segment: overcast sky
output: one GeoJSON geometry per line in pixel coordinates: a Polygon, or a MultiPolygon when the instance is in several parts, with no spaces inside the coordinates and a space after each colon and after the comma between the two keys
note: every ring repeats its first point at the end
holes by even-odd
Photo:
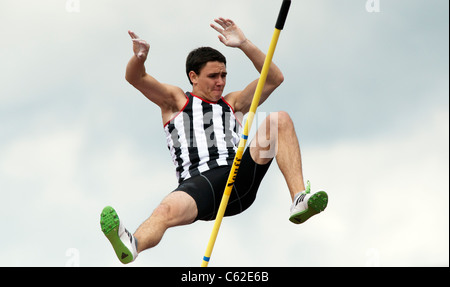
{"type": "MultiPolygon", "coordinates": [[[[324,213],[299,226],[289,223],[290,198],[287,187],[276,164],[272,165],[261,187],[255,204],[244,214],[224,220],[213,253],[210,266],[449,266],[449,2],[445,0],[379,0],[380,10],[370,13],[366,8],[366,0],[293,0],[288,20],[280,38],[274,60],[285,74],[285,82],[258,111],[265,114],[285,109],[293,117],[301,144],[305,180],[310,180],[313,190],[327,190],[330,204],[324,213]]],[[[146,70],[162,82],[176,85],[189,92],[191,88],[184,72],[185,59],[190,50],[200,46],[211,46],[226,54],[228,61],[227,92],[239,90],[259,76],[241,50],[223,47],[209,23],[221,16],[233,19],[256,45],[267,52],[281,1],[239,0],[144,1],[134,0],[2,0],[0,6],[0,161],[1,223],[0,266],[121,266],[99,226],[99,215],[104,206],[113,205],[129,230],[133,231],[145,220],[164,197],[177,186],[174,169],[166,144],[159,109],[124,80],[125,67],[133,52],[127,30],[133,30],[152,45],[146,70]]],[[[214,222],[199,222],[193,225],[169,230],[158,247],[142,253],[132,266],[200,266],[214,222]]]]}

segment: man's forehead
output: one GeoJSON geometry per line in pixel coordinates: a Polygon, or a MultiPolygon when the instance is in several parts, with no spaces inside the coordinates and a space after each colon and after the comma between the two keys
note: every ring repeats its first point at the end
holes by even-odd
{"type": "Polygon", "coordinates": [[[219,62],[215,61],[217,62],[209,62],[205,65],[204,69],[208,71],[209,72],[216,72],[214,73],[222,72],[226,72],[226,65],[223,63],[219,62]]]}

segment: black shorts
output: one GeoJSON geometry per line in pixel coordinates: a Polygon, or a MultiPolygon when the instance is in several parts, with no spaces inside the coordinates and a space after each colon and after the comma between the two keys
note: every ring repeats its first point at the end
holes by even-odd
{"type": "MultiPolygon", "coordinates": [[[[215,219],[220,205],[231,168],[231,166],[223,166],[212,169],[196,176],[183,181],[175,191],[183,191],[190,195],[195,201],[197,205],[198,213],[196,220],[210,221],[215,219]]],[[[250,150],[248,147],[243,155],[234,186],[230,196],[228,204],[226,209],[225,216],[231,216],[239,214],[246,210],[252,205],[256,197],[258,189],[262,180],[271,164],[272,160],[267,165],[259,165],[253,161],[250,154],[250,150]]]]}

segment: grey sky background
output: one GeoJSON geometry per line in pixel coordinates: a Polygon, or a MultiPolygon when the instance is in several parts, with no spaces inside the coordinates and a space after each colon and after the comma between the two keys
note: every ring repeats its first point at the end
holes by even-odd
{"type": "MultiPolygon", "coordinates": [[[[275,163],[267,174],[254,205],[244,214],[224,220],[213,253],[210,266],[449,266],[449,2],[445,0],[380,0],[380,12],[368,13],[365,0],[294,0],[285,28],[280,37],[274,60],[284,73],[285,82],[258,111],[262,113],[255,121],[253,128],[270,112],[286,110],[294,120],[301,145],[305,180],[311,180],[313,190],[326,189],[331,200],[324,213],[299,226],[288,222],[290,202],[287,187],[275,163]]],[[[240,26],[248,38],[267,52],[281,1],[233,0],[152,1],[82,0],[72,2],[79,5],[67,7],[68,0],[3,0],[0,7],[0,161],[1,223],[0,266],[121,266],[99,226],[99,215],[104,206],[113,205],[128,228],[133,232],[176,185],[175,173],[166,144],[159,109],[124,80],[125,67],[133,52],[127,30],[132,30],[152,45],[146,70],[162,82],[175,84],[188,92],[191,88],[184,72],[185,59],[189,51],[200,46],[212,46],[226,55],[228,62],[227,92],[241,89],[259,76],[250,62],[240,50],[224,47],[209,24],[217,17],[231,18],[240,26]]],[[[200,266],[214,222],[200,222],[193,225],[169,230],[158,247],[141,254],[133,266],[200,266]]]]}

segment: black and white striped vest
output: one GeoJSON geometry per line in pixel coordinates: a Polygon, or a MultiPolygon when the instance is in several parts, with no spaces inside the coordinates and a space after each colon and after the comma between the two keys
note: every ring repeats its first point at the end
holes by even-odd
{"type": "Polygon", "coordinates": [[[240,138],[241,125],[236,118],[233,110],[229,104],[222,98],[216,103],[206,101],[188,92],[186,94],[187,102],[184,108],[170,121],[164,126],[168,147],[172,157],[173,162],[176,168],[176,174],[180,183],[189,178],[195,176],[219,166],[223,166],[232,165],[240,138]]]}

